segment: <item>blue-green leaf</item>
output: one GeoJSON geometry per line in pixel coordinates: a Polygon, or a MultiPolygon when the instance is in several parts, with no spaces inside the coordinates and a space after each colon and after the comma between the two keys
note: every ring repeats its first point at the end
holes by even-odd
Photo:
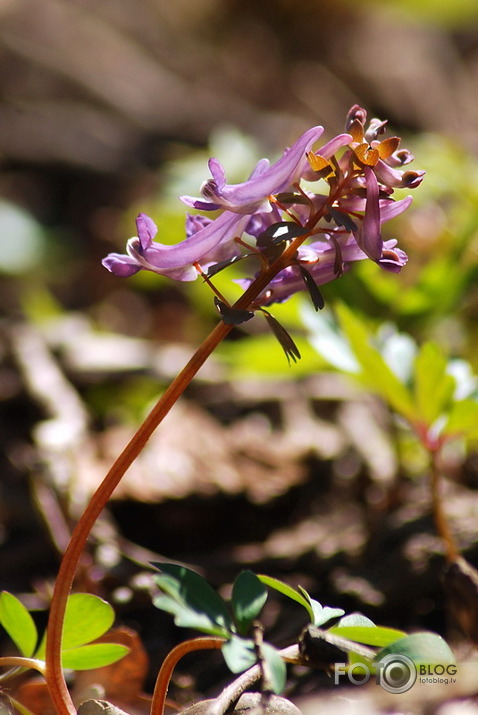
{"type": "Polygon", "coordinates": [[[376,662],[380,661],[384,656],[391,654],[399,654],[408,656],[414,663],[435,664],[439,664],[446,665],[455,663],[455,658],[450,648],[443,638],[434,633],[424,632],[406,636],[396,641],[379,651],[375,657],[376,662]]]}
{"type": "Polygon", "coordinates": [[[182,565],[167,563],[156,563],[151,564],[162,572],[155,577],[155,581],[164,593],[155,597],[153,601],[155,607],[173,614],[176,625],[183,627],[192,628],[208,633],[228,638],[235,629],[232,619],[223,600],[212,588],[205,579],[194,571],[182,565]]]}
{"type": "Polygon", "coordinates": [[[231,603],[234,617],[239,633],[246,635],[252,623],[259,615],[267,599],[267,590],[258,577],[252,571],[247,570],[240,573],[234,582],[233,586],[231,603]]]}
{"type": "Polygon", "coordinates": [[[233,635],[222,647],[221,650],[226,663],[231,672],[238,673],[245,671],[257,662],[257,657],[255,647],[252,640],[233,635]]]}
{"type": "Polygon", "coordinates": [[[286,665],[276,648],[268,643],[263,643],[261,647],[261,652],[264,662],[264,666],[266,678],[265,686],[271,689],[274,693],[279,694],[284,690],[286,682],[286,677],[287,673],[286,669],[286,665]]]}

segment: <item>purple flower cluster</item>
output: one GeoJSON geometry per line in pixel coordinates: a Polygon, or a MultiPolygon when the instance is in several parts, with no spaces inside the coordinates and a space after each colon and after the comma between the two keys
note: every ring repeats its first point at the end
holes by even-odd
{"type": "MultiPolygon", "coordinates": [[[[258,163],[248,180],[239,184],[228,184],[221,164],[215,158],[208,161],[212,177],[202,185],[201,198],[181,197],[186,205],[202,211],[223,211],[213,219],[199,214],[186,216],[186,239],[175,245],[165,245],[154,241],[158,229],[148,216],[140,214],[137,219],[137,236],[128,241],[126,254],[111,253],[103,261],[103,265],[114,274],[125,277],[145,269],[182,281],[192,281],[199,275],[211,274],[246,255],[256,255],[259,261],[259,275],[269,270],[270,280],[248,307],[253,310],[276,302],[282,302],[298,291],[332,281],[346,271],[354,261],[370,258],[386,271],[399,272],[407,260],[406,254],[396,246],[396,240],[383,241],[381,233],[381,224],[405,211],[413,200],[410,196],[398,201],[393,200],[394,188],[415,188],[422,180],[424,172],[404,169],[414,158],[409,151],[399,148],[399,137],[380,140],[387,123],[373,118],[368,124],[365,110],[355,104],[347,115],[346,132],[338,135],[317,149],[312,149],[324,131],[320,125],[309,129],[272,165],[264,158],[258,163]],[[315,182],[318,191],[310,190],[315,182]],[[279,260],[283,253],[288,260],[279,260]]],[[[240,282],[247,288],[255,279],[247,277],[240,282]]]]}

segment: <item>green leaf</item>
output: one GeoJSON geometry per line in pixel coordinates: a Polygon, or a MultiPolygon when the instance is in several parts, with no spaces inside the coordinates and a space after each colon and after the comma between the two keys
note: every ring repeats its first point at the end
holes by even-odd
{"type": "Polygon", "coordinates": [[[455,385],[455,379],[446,372],[447,366],[447,360],[438,346],[433,343],[424,343],[415,359],[414,368],[414,393],[416,405],[417,417],[424,422],[427,426],[431,426],[437,418],[445,412],[452,398],[455,385]]]}
{"type": "Polygon", "coordinates": [[[263,643],[261,647],[261,653],[264,661],[266,680],[264,685],[272,690],[275,694],[279,694],[285,689],[287,671],[286,670],[286,665],[276,648],[268,643],[263,643]]]}
{"type": "Polygon", "coordinates": [[[35,624],[31,615],[23,604],[11,593],[3,591],[0,596],[0,622],[23,656],[28,657],[32,656],[38,639],[38,634],[35,624]]]}
{"type": "Polygon", "coordinates": [[[121,644],[109,643],[95,643],[67,650],[62,652],[62,664],[64,668],[75,670],[89,670],[103,667],[118,661],[129,653],[129,648],[121,644]]]}
{"type": "Polygon", "coordinates": [[[341,616],[344,614],[344,610],[340,608],[335,608],[324,606],[316,600],[311,598],[307,591],[300,586],[298,586],[298,590],[309,603],[313,613],[314,614],[312,624],[317,627],[321,626],[330,620],[341,616]]]}
{"type": "Polygon", "coordinates": [[[380,352],[374,345],[371,337],[361,320],[347,307],[343,304],[338,304],[337,311],[341,326],[351,346],[355,356],[361,367],[361,377],[365,384],[376,393],[382,397],[388,405],[412,423],[416,416],[412,396],[407,388],[387,364],[380,352]]]}
{"type": "Polygon", "coordinates": [[[173,614],[176,625],[183,627],[194,628],[203,632],[228,638],[235,628],[224,601],[212,588],[205,579],[194,571],[181,565],[168,563],[156,563],[151,564],[162,572],[155,577],[155,581],[164,593],[155,597],[153,602],[156,607],[173,614]]]}
{"type": "Polygon", "coordinates": [[[257,576],[262,583],[271,588],[281,593],[287,597],[297,602],[307,610],[311,622],[313,622],[314,616],[314,612],[311,606],[310,601],[299,592],[280,580],[266,575],[258,574],[257,576]]]}
{"type": "Polygon", "coordinates": [[[232,601],[231,601],[234,617],[239,632],[244,635],[247,633],[252,623],[259,615],[267,599],[267,590],[258,577],[252,571],[247,570],[240,573],[234,582],[232,592],[232,601]]]}
{"type": "Polygon", "coordinates": [[[462,436],[469,439],[478,439],[478,402],[471,399],[466,399],[455,403],[451,408],[448,415],[448,419],[443,429],[443,433],[452,436],[462,436]]]}
{"type": "Polygon", "coordinates": [[[443,638],[433,633],[424,632],[412,634],[398,640],[379,651],[374,659],[377,663],[385,656],[391,654],[399,654],[408,656],[414,663],[435,664],[455,664],[455,659],[453,653],[443,638]]]}
{"type": "Polygon", "coordinates": [[[331,627],[327,632],[336,635],[343,637],[355,642],[378,647],[386,647],[407,635],[402,631],[395,629],[378,626],[339,626],[331,627]]]}
{"type": "Polygon", "coordinates": [[[257,656],[254,644],[252,640],[242,638],[234,635],[222,646],[221,650],[226,663],[231,672],[238,673],[245,671],[257,662],[257,656]]]}
{"type": "MultiPolygon", "coordinates": [[[[102,599],[94,595],[86,593],[71,594],[68,600],[65,614],[62,643],[62,651],[68,650],[82,646],[100,637],[112,626],[115,616],[113,607],[102,599]]],[[[46,640],[44,636],[35,656],[44,659],[46,640]]]]}

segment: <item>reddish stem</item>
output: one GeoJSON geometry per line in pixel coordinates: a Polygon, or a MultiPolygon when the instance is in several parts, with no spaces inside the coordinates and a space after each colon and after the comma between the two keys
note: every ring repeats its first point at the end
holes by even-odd
{"type": "Polygon", "coordinates": [[[67,600],[81,555],[91,530],[109,498],[124,474],[141,451],[156,428],[167,414],[213,350],[233,327],[220,322],[215,328],[164,393],[113,465],[91,499],[73,532],[71,539],[61,562],[52,599],[48,624],[48,634],[46,648],[46,677],[52,700],[59,715],[76,715],[76,710],[71,699],[63,674],[61,659],[61,643],[64,617],[67,600]]]}
{"type": "Polygon", "coordinates": [[[182,657],[193,651],[208,649],[220,649],[226,640],[219,637],[208,636],[210,637],[201,637],[182,642],[171,650],[164,660],[159,671],[154,690],[151,704],[150,715],[163,715],[166,701],[167,693],[172,674],[177,664],[182,657]]]}

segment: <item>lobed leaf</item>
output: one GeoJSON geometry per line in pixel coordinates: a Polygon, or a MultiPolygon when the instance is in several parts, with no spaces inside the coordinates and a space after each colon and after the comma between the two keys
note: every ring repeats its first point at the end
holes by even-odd
{"type": "Polygon", "coordinates": [[[16,646],[23,656],[28,657],[33,655],[38,639],[37,629],[30,613],[17,597],[7,591],[3,591],[0,596],[0,622],[16,646]]]}
{"type": "Polygon", "coordinates": [[[153,602],[156,607],[173,614],[176,625],[183,627],[194,628],[203,632],[229,638],[235,628],[224,601],[212,588],[205,579],[194,571],[182,565],[167,563],[152,563],[154,567],[162,572],[155,577],[155,581],[164,593],[155,597],[153,602]]]}

